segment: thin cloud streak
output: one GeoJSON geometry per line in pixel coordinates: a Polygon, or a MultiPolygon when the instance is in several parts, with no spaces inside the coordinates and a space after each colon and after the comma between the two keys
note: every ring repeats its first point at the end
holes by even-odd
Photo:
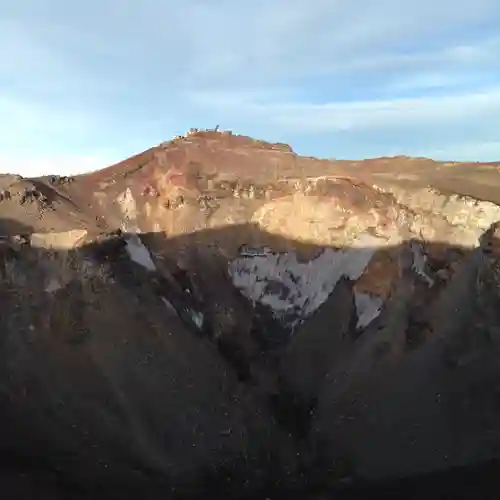
{"type": "Polygon", "coordinates": [[[200,94],[191,96],[199,105],[219,109],[228,116],[245,116],[273,123],[285,129],[307,133],[317,133],[341,131],[356,129],[397,128],[409,126],[424,126],[439,123],[445,125],[461,119],[471,119],[484,116],[491,118],[497,115],[495,122],[500,122],[500,86],[480,91],[464,94],[434,97],[403,98],[392,100],[376,100],[326,103],[318,105],[305,103],[279,103],[252,101],[248,99],[248,94],[237,95],[210,93],[206,95],[200,94]]]}

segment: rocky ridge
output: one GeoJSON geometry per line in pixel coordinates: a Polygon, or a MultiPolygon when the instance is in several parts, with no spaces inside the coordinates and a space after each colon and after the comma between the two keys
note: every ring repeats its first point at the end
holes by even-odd
{"type": "Polygon", "coordinates": [[[474,197],[485,176],[500,179],[496,165],[447,165],[424,159],[399,158],[351,162],[333,162],[297,156],[288,146],[270,144],[225,132],[194,130],[112,167],[74,178],[2,179],[0,200],[2,328],[0,403],[2,407],[2,455],[27,458],[39,467],[41,460],[61,487],[86,495],[123,498],[151,491],[151,498],[195,496],[209,486],[236,498],[314,493],[336,485],[342,478],[382,479],[424,473],[498,458],[500,442],[500,373],[495,362],[499,345],[497,223],[500,219],[499,201],[493,196],[474,197]],[[452,192],[442,189],[444,175],[449,175],[452,192]]]}

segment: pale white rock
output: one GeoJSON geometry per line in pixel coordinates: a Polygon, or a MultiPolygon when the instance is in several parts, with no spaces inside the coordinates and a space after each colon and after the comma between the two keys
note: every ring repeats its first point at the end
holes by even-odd
{"type": "Polygon", "coordinates": [[[150,203],[148,202],[147,201],[144,205],[144,211],[147,217],[150,218],[152,214],[152,207],[150,203]]]}
{"type": "Polygon", "coordinates": [[[37,233],[33,233],[30,237],[30,243],[31,247],[38,248],[68,250],[77,247],[85,241],[87,234],[86,230],[77,229],[63,232],[37,233]]]}
{"type": "Polygon", "coordinates": [[[448,219],[450,223],[457,225],[468,225],[472,227],[476,227],[481,231],[487,230],[492,224],[500,219],[500,207],[492,202],[484,201],[480,201],[467,196],[451,195],[443,210],[443,215],[448,219]]]}
{"type": "Polygon", "coordinates": [[[124,192],[117,196],[116,200],[122,214],[122,220],[121,229],[124,231],[130,231],[137,232],[138,228],[137,219],[138,212],[135,198],[133,196],[131,189],[127,188],[124,192]]]}
{"type": "MultiPolygon", "coordinates": [[[[439,218],[451,226],[452,230],[446,237],[447,242],[466,247],[474,248],[478,246],[478,241],[481,236],[492,224],[500,219],[500,207],[494,203],[456,194],[450,195],[431,187],[410,190],[393,184],[371,186],[381,192],[391,193],[399,204],[412,210],[417,215],[409,219],[420,217],[427,220],[422,226],[428,231],[439,218]]],[[[438,230],[433,235],[435,240],[440,237],[438,230]]],[[[414,226],[416,221],[410,220],[409,225],[414,226]]]]}

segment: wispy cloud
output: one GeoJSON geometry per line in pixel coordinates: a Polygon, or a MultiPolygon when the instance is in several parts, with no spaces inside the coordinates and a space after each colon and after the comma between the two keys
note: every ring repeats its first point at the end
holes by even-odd
{"type": "Polygon", "coordinates": [[[474,120],[489,117],[490,125],[500,123],[500,86],[478,92],[434,97],[402,98],[390,100],[364,100],[345,102],[329,102],[322,104],[302,103],[273,103],[266,101],[251,101],[246,94],[238,95],[211,93],[207,95],[192,95],[198,104],[217,108],[229,118],[234,120],[240,113],[295,132],[316,133],[368,129],[366,130],[437,125],[450,125],[459,120],[474,120]]]}
{"type": "Polygon", "coordinates": [[[449,0],[412,2],[359,0],[256,0],[249,2],[188,0],[184,2],[168,1],[96,0],[69,4],[62,0],[27,0],[0,5],[0,157],[21,166],[40,156],[39,168],[68,172],[92,159],[118,159],[194,126],[219,124],[262,137],[292,142],[301,153],[331,156],[369,156],[391,152],[412,153],[436,152],[456,146],[457,156],[477,152],[484,158],[497,153],[493,133],[500,115],[498,66],[500,9],[497,0],[466,0],[459,5],[449,0]],[[471,147],[465,151],[458,146],[467,142],[471,147]]]}

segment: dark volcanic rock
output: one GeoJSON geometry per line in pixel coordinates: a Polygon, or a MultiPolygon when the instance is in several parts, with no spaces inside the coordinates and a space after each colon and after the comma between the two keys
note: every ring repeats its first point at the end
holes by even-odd
{"type": "MultiPolygon", "coordinates": [[[[0,175],[0,479],[21,498],[205,498],[313,498],[331,488],[338,498],[361,491],[368,479],[379,492],[381,481],[482,463],[500,456],[499,354],[500,338],[500,257],[498,237],[500,175],[495,165],[444,165],[430,160],[401,157],[352,162],[333,162],[297,156],[287,145],[267,143],[217,130],[193,131],[101,171],[72,178],[52,176],[34,179],[0,175]]],[[[401,499],[418,491],[411,479],[395,488],[401,499]]],[[[422,484],[443,484],[420,475],[422,484]]]]}

